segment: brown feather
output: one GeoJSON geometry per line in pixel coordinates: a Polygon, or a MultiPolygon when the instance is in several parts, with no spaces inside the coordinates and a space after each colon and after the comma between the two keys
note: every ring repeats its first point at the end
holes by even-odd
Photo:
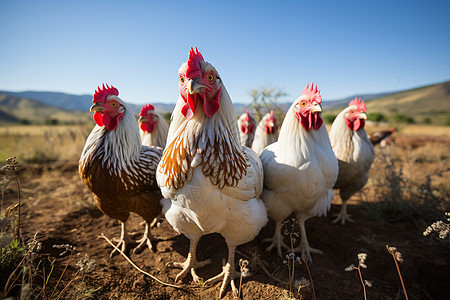
{"type": "Polygon", "coordinates": [[[155,176],[156,168],[161,152],[151,148],[146,147],[141,150],[141,155],[136,165],[137,170],[133,171],[129,174],[124,170],[122,170],[120,176],[111,176],[108,168],[102,165],[103,156],[99,156],[87,161],[85,166],[81,161],[79,167],[79,173],[85,184],[93,193],[96,206],[105,214],[112,218],[125,222],[129,216],[129,212],[133,212],[138,214],[144,218],[147,222],[150,222],[161,213],[161,205],[159,201],[162,197],[161,193],[156,183],[155,176]],[[145,170],[144,174],[141,170],[145,170]]]}

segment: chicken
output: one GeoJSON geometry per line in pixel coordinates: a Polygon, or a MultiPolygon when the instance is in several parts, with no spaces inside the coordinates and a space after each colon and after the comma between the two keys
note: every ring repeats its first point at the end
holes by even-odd
{"type": "Polygon", "coordinates": [[[238,120],[238,126],[240,131],[240,135],[241,145],[244,145],[248,147],[251,147],[254,139],[255,134],[256,122],[254,118],[249,114],[248,109],[246,109],[245,113],[241,115],[239,119],[238,120]]]}
{"type": "Polygon", "coordinates": [[[265,115],[258,124],[255,132],[255,136],[252,144],[252,148],[259,156],[265,147],[277,141],[278,139],[278,128],[276,119],[273,114],[273,111],[271,111],[265,115]]]}
{"type": "Polygon", "coordinates": [[[153,105],[149,104],[143,106],[140,112],[140,116],[138,120],[140,131],[141,140],[143,145],[150,146],[156,146],[160,147],[164,149],[166,144],[167,135],[169,126],[167,122],[162,115],[156,113],[153,105]]]}
{"type": "Polygon", "coordinates": [[[378,144],[380,144],[381,147],[385,147],[386,146],[392,142],[392,135],[395,130],[396,129],[392,128],[388,130],[386,130],[373,132],[368,135],[369,140],[371,141],[374,146],[378,144]]]}
{"type": "Polygon", "coordinates": [[[92,191],[95,204],[105,215],[120,221],[121,225],[121,234],[117,247],[124,251],[131,240],[126,229],[126,222],[131,211],[138,214],[146,221],[146,230],[138,245],[134,250],[135,251],[146,245],[152,250],[152,238],[148,224],[161,213],[162,206],[160,202],[162,195],[155,178],[156,169],[162,155],[162,149],[158,147],[152,147],[142,146],[137,122],[131,110],[127,109],[126,104],[118,97],[119,91],[115,88],[104,84],[102,88],[98,88],[93,97],[93,104],[89,111],[94,112],[94,120],[96,125],[88,137],[79,161],[79,173],[86,186],[92,191]]]}
{"type": "Polygon", "coordinates": [[[179,98],[173,113],[169,131],[167,145],[157,171],[157,181],[165,198],[172,199],[164,203],[163,211],[167,220],[175,230],[189,238],[190,242],[189,253],[185,262],[171,264],[183,269],[176,277],[176,281],[182,280],[190,270],[195,283],[201,283],[194,270],[210,263],[210,260],[197,261],[196,252],[198,241],[204,234],[219,233],[224,237],[228,247],[228,260],[221,273],[205,282],[207,286],[222,280],[219,296],[221,298],[227,285],[231,284],[233,294],[238,293],[233,280],[237,275],[234,260],[236,247],[253,240],[267,221],[267,212],[260,198],[263,182],[263,172],[261,163],[256,153],[249,148],[240,145],[239,133],[235,117],[235,111],[229,95],[216,69],[209,63],[204,60],[200,52],[191,48],[188,61],[179,68],[179,98]]]}
{"type": "Polygon", "coordinates": [[[365,121],[367,119],[365,103],[360,98],[356,98],[350,102],[348,107],[338,114],[331,127],[330,132],[330,141],[334,152],[338,160],[339,168],[339,173],[337,181],[334,188],[339,190],[340,196],[342,200],[342,205],[339,213],[333,223],[340,222],[344,225],[346,220],[352,221],[350,217],[347,213],[347,200],[354,194],[362,189],[367,182],[370,168],[375,156],[374,147],[367,135],[364,129],[365,121]]]}
{"type": "Polygon", "coordinates": [[[282,240],[281,229],[282,223],[290,214],[294,213],[299,225],[301,238],[300,245],[294,248],[294,252],[301,252],[302,259],[307,259],[311,262],[311,253],[322,253],[321,251],[310,247],[306,234],[305,221],[313,216],[324,216],[330,208],[333,195],[332,189],[336,181],[338,173],[338,165],[337,160],[332,150],[326,128],[320,115],[322,109],[320,104],[322,100],[319,89],[312,84],[304,88],[301,96],[293,102],[285,117],[279,136],[278,141],[266,147],[260,156],[264,171],[264,187],[262,199],[266,206],[269,217],[275,221],[275,232],[273,237],[264,240],[263,242],[272,242],[265,251],[269,251],[275,247],[279,256],[282,256],[281,247],[288,248],[282,240]]]}

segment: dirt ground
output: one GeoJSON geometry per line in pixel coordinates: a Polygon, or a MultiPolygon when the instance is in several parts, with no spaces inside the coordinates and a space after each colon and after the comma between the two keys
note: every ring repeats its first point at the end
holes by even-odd
{"type": "MultiPolygon", "coordinates": [[[[394,246],[402,253],[404,261],[400,266],[409,299],[450,299],[450,244],[435,237],[422,237],[422,231],[433,221],[419,215],[415,220],[408,219],[395,223],[386,223],[367,218],[360,203],[361,196],[357,194],[352,198],[348,209],[355,221],[344,226],[332,224],[333,215],[339,211],[340,199],[336,196],[331,209],[327,217],[309,219],[306,224],[310,245],[323,251],[325,255],[313,255],[313,264],[309,266],[313,285],[293,288],[289,284],[289,268],[274,252],[266,252],[262,240],[273,235],[274,225],[271,220],[262,230],[255,240],[237,248],[236,263],[240,258],[248,260],[252,276],[244,279],[241,288],[241,299],[288,299],[289,290],[295,291],[295,299],[314,299],[313,290],[317,299],[364,299],[362,286],[357,271],[347,272],[343,269],[350,265],[358,263],[357,255],[362,252],[367,253],[366,269],[362,269],[363,279],[372,282],[372,287],[367,287],[367,299],[404,299],[403,293],[393,258],[386,250],[386,245],[394,246]]],[[[23,165],[20,172],[22,199],[22,213],[21,230],[23,239],[28,242],[35,236],[43,245],[34,263],[40,262],[34,284],[34,297],[49,299],[55,288],[53,299],[58,295],[65,299],[217,299],[220,283],[208,288],[191,285],[192,278],[189,274],[178,288],[164,285],[138,271],[121,254],[110,258],[111,246],[99,235],[103,234],[110,239],[120,235],[120,225],[114,220],[102,214],[92,203],[91,193],[85,188],[77,172],[77,162],[58,162],[51,164],[23,165]],[[89,273],[80,272],[77,264],[86,254],[95,261],[95,268],[89,273]],[[47,278],[53,265],[54,266],[44,291],[40,291],[43,284],[42,277],[47,278]],[[54,245],[68,245],[77,247],[70,251],[54,245]]],[[[157,239],[155,253],[146,249],[138,254],[129,254],[132,261],[142,269],[166,283],[175,284],[174,279],[179,270],[167,267],[167,262],[184,261],[188,253],[189,239],[176,233],[164,219],[160,226],[152,229],[153,234],[157,239]]],[[[202,238],[198,246],[198,260],[211,258],[212,263],[196,271],[205,280],[219,273],[227,252],[225,241],[219,234],[212,234],[202,238]]],[[[139,238],[143,231],[140,217],[133,215],[129,222],[133,238],[139,238]]],[[[302,277],[309,280],[308,271],[304,264],[295,264],[293,279],[298,282],[302,277]]],[[[16,187],[11,183],[5,194],[5,204],[12,204],[17,200],[16,187]]],[[[0,285],[2,290],[13,268],[0,274],[0,285]]],[[[417,143],[418,139],[403,137],[396,146],[417,143]]],[[[18,286],[9,293],[14,296],[20,292],[18,286]]],[[[224,299],[232,299],[229,286],[224,299]]],[[[366,199],[377,195],[369,194],[366,199]]],[[[434,142],[425,139],[426,144],[434,142]]],[[[444,144],[449,145],[447,139],[444,144]]]]}

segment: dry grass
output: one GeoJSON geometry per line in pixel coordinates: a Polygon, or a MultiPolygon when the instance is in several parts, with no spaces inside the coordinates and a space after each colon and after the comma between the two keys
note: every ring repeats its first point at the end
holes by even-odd
{"type": "Polygon", "coordinates": [[[91,125],[59,125],[55,126],[35,125],[29,126],[21,125],[8,125],[0,127],[0,161],[4,161],[7,157],[15,156],[21,161],[25,163],[51,162],[58,161],[77,161],[80,155],[88,135],[93,126],[91,125]]]}
{"type": "MultiPolygon", "coordinates": [[[[399,196],[397,200],[414,201],[420,205],[429,200],[428,205],[434,205],[434,200],[438,201],[442,207],[450,203],[450,165],[448,146],[449,136],[441,127],[412,125],[402,128],[398,133],[399,138],[394,147],[384,150],[377,147],[377,158],[371,170],[370,179],[362,195],[372,202],[379,202],[382,209],[391,209],[391,202],[382,203],[381,197],[398,192],[399,196]],[[405,133],[419,136],[417,145],[403,144],[400,137],[405,133]],[[429,143],[428,137],[434,137],[433,143],[429,143]],[[393,185],[386,185],[389,181],[393,185]]],[[[70,161],[77,162],[92,125],[83,126],[7,126],[0,127],[0,162],[10,156],[16,155],[19,161],[24,162],[70,161]]],[[[30,259],[32,254],[38,242],[34,239],[36,245],[28,248],[31,253],[23,255],[27,259],[20,267],[33,268],[32,264],[41,264],[46,268],[41,268],[34,274],[43,278],[22,281],[24,288],[28,282],[33,289],[33,295],[44,298],[53,294],[54,298],[72,295],[84,295],[84,298],[90,298],[96,291],[84,282],[84,272],[80,267],[71,272],[70,278],[65,280],[65,287],[58,281],[59,276],[69,276],[64,273],[67,262],[63,265],[59,262],[58,268],[64,270],[61,274],[52,274],[53,264],[30,259]]],[[[311,274],[307,286],[304,281],[300,281],[300,273],[307,274],[301,269],[294,268],[295,261],[293,255],[288,268],[290,284],[279,283],[282,288],[289,286],[287,297],[302,299],[313,299],[315,295],[311,274]]],[[[78,182],[77,173],[67,177],[68,183],[61,184],[51,182],[52,176],[44,173],[42,177],[30,180],[33,185],[44,178],[52,184],[48,186],[44,200],[52,198],[69,199],[68,205],[83,205],[83,203],[76,204],[77,197],[73,195],[74,188],[64,189],[69,186],[70,181],[78,182]]],[[[380,129],[368,126],[367,131],[380,129]]],[[[64,213],[71,211],[73,207],[67,207],[64,213]]],[[[263,271],[270,274],[265,268],[261,263],[263,271]]],[[[38,203],[41,199],[37,198],[34,203],[38,203]]],[[[55,212],[53,216],[57,217],[59,213],[55,212]]],[[[365,282],[361,281],[363,290],[365,282]]],[[[362,196],[358,194],[355,198],[362,196]]]]}

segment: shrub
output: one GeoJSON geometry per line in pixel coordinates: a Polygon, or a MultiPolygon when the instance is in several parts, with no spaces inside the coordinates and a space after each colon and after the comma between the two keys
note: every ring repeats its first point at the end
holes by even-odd
{"type": "Polygon", "coordinates": [[[18,120],[18,123],[22,125],[29,125],[31,124],[29,120],[27,119],[22,119],[18,120]]]}
{"type": "Polygon", "coordinates": [[[336,117],[336,115],[332,114],[324,114],[323,116],[322,114],[323,120],[324,118],[325,123],[330,124],[332,124],[336,117]]]}
{"type": "Polygon", "coordinates": [[[385,122],[387,121],[387,117],[383,114],[378,112],[373,112],[375,113],[368,113],[367,118],[369,120],[375,122],[385,122]]]}
{"type": "Polygon", "coordinates": [[[9,244],[4,247],[3,246],[0,250],[0,270],[3,270],[10,266],[19,256],[24,254],[24,252],[25,248],[21,247],[21,246],[17,239],[13,239],[9,244]]]}
{"type": "Polygon", "coordinates": [[[391,119],[396,122],[410,124],[414,124],[415,122],[414,118],[411,117],[401,113],[396,113],[392,115],[391,119]]]}
{"type": "Polygon", "coordinates": [[[48,119],[44,121],[44,124],[47,125],[58,125],[59,123],[60,122],[56,119],[48,119]]]}
{"type": "Polygon", "coordinates": [[[450,116],[448,116],[445,120],[445,124],[446,126],[450,126],[450,116]]]}

